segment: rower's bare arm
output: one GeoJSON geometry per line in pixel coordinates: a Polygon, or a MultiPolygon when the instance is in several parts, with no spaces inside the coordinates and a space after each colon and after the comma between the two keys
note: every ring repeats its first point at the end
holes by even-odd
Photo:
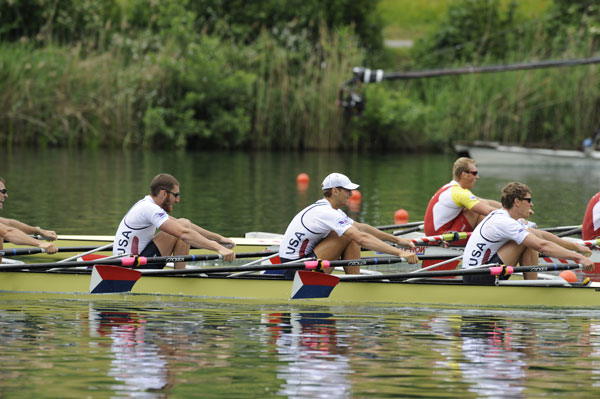
{"type": "Polygon", "coordinates": [[[349,238],[356,242],[362,247],[372,250],[386,253],[395,256],[406,258],[409,263],[419,263],[416,254],[394,247],[384,242],[375,236],[360,230],[353,226],[348,229],[344,232],[344,236],[349,238]]]}
{"type": "MultiPolygon", "coordinates": [[[[491,200],[480,199],[480,201],[471,208],[471,212],[472,211],[476,213],[485,216],[492,212],[493,211],[500,208],[501,207],[496,207],[492,205],[489,201],[494,202],[496,202],[491,200]]],[[[500,205],[499,202],[498,205],[500,205]]]]}
{"type": "Polygon", "coordinates": [[[374,227],[364,223],[354,222],[353,226],[362,232],[367,233],[377,238],[382,241],[386,241],[395,243],[401,246],[413,248],[414,244],[410,239],[402,238],[385,232],[374,227]]]}
{"type": "Polygon", "coordinates": [[[585,256],[590,257],[592,254],[591,250],[587,247],[576,243],[575,241],[566,240],[546,231],[537,229],[531,229],[530,227],[529,231],[531,231],[535,234],[540,238],[550,241],[560,246],[569,250],[581,253],[585,256]]]}
{"type": "Polygon", "coordinates": [[[203,248],[212,250],[222,255],[224,260],[229,261],[233,261],[235,258],[235,253],[231,250],[221,245],[216,241],[208,239],[194,229],[186,227],[175,219],[171,218],[161,225],[160,230],[172,235],[182,240],[191,246],[199,248],[203,248]]]}
{"type": "Polygon", "coordinates": [[[534,234],[528,234],[523,243],[524,245],[548,256],[572,260],[583,265],[585,270],[591,271],[594,267],[594,262],[589,258],[580,253],[569,250],[551,241],[540,238],[534,234]]]}
{"type": "Polygon", "coordinates": [[[193,229],[207,239],[215,241],[222,245],[227,246],[231,248],[235,247],[235,242],[229,238],[223,236],[219,234],[212,232],[197,225],[190,221],[190,223],[193,229]]]}
{"type": "Polygon", "coordinates": [[[14,219],[0,218],[0,223],[18,229],[26,234],[33,235],[39,235],[49,240],[56,240],[57,236],[55,232],[51,230],[42,229],[37,226],[31,226],[27,224],[14,219]]]}
{"type": "Polygon", "coordinates": [[[11,226],[0,224],[0,234],[5,240],[9,241],[14,244],[19,245],[29,245],[38,247],[44,249],[48,254],[53,254],[59,251],[54,244],[40,241],[29,236],[19,229],[11,226]]]}

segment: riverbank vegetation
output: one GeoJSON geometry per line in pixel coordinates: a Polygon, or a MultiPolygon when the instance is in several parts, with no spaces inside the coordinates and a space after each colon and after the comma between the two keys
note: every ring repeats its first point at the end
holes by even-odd
{"type": "Polygon", "coordinates": [[[372,0],[263,0],[250,2],[243,0],[74,0],[48,1],[15,0],[0,3],[0,141],[3,145],[90,146],[207,149],[219,148],[296,149],[365,149],[444,150],[454,141],[484,139],[574,147],[599,126],[600,81],[595,66],[450,77],[365,85],[360,90],[367,103],[363,113],[347,119],[336,103],[340,85],[351,77],[352,67],[359,65],[376,68],[409,70],[586,57],[597,54],[600,41],[600,9],[593,1],[555,0],[540,11],[499,0],[437,0],[446,7],[433,26],[419,29],[418,39],[399,66],[383,45],[384,15],[372,0]]]}

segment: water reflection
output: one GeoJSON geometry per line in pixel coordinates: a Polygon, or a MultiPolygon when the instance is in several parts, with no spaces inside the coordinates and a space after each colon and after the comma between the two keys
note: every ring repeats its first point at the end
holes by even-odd
{"type": "Polygon", "coordinates": [[[477,316],[463,316],[460,331],[462,343],[461,347],[464,360],[460,363],[463,379],[471,385],[468,390],[484,397],[520,398],[525,397],[523,393],[526,366],[521,348],[518,349],[512,346],[511,326],[507,320],[490,317],[484,318],[477,316]]]}
{"type": "Polygon", "coordinates": [[[348,397],[352,387],[347,377],[351,372],[347,355],[348,347],[339,341],[335,318],[330,313],[272,313],[263,315],[262,322],[267,328],[269,335],[269,342],[275,345],[279,360],[283,364],[277,367],[277,377],[285,381],[278,393],[289,398],[341,398],[348,397]]]}
{"type": "Polygon", "coordinates": [[[120,383],[111,387],[120,395],[144,398],[160,398],[166,396],[157,391],[164,390],[174,385],[174,378],[169,369],[167,356],[172,354],[173,350],[169,345],[165,345],[162,339],[157,340],[154,333],[146,329],[147,323],[145,318],[134,312],[106,309],[96,309],[91,307],[89,312],[90,336],[108,337],[112,340],[110,346],[112,357],[110,369],[107,374],[120,383]]]}

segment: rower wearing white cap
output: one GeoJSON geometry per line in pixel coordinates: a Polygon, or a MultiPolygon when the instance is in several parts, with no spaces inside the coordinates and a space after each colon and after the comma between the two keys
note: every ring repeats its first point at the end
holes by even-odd
{"type": "MultiPolygon", "coordinates": [[[[383,240],[389,241],[405,247],[415,247],[410,239],[401,238],[381,231],[367,224],[356,222],[346,215],[340,208],[347,205],[351,195],[351,191],[359,187],[346,176],[339,173],[332,173],[325,178],[322,184],[323,198],[299,212],[290,223],[281,241],[279,255],[283,263],[313,256],[323,260],[352,259],[359,259],[361,255],[361,247],[405,258],[411,263],[418,263],[418,258],[414,253],[386,244],[383,240]]],[[[360,274],[360,266],[346,266],[344,271],[348,274],[360,274]]]]}

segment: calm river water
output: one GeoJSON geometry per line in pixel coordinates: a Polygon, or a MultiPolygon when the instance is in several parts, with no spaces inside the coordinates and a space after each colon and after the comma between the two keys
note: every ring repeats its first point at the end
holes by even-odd
{"type": "MultiPolygon", "coordinates": [[[[600,388],[600,311],[449,309],[389,307],[309,307],[179,299],[173,298],[153,302],[68,299],[58,297],[2,293],[0,297],[0,398],[278,398],[384,398],[388,397],[461,398],[594,398],[600,388]]],[[[362,207],[349,213],[356,219],[375,225],[392,224],[395,210],[405,208],[413,221],[422,220],[428,198],[449,179],[454,156],[438,155],[306,153],[212,153],[39,150],[5,150],[0,158],[0,176],[6,177],[9,196],[0,215],[55,229],[60,234],[112,234],[124,212],[147,192],[150,179],[161,170],[174,174],[181,182],[182,203],[176,206],[174,216],[186,216],[204,227],[235,237],[250,231],[282,232],[297,210],[319,198],[321,179],[333,170],[345,173],[361,185],[362,207]],[[302,171],[312,176],[309,188],[299,191],[294,178],[302,171]]],[[[479,167],[482,177],[473,191],[483,197],[496,198],[507,181],[522,181],[532,188],[538,226],[579,224],[588,199],[600,188],[600,171],[586,166],[526,168],[508,165],[501,167],[479,167]]]]}

